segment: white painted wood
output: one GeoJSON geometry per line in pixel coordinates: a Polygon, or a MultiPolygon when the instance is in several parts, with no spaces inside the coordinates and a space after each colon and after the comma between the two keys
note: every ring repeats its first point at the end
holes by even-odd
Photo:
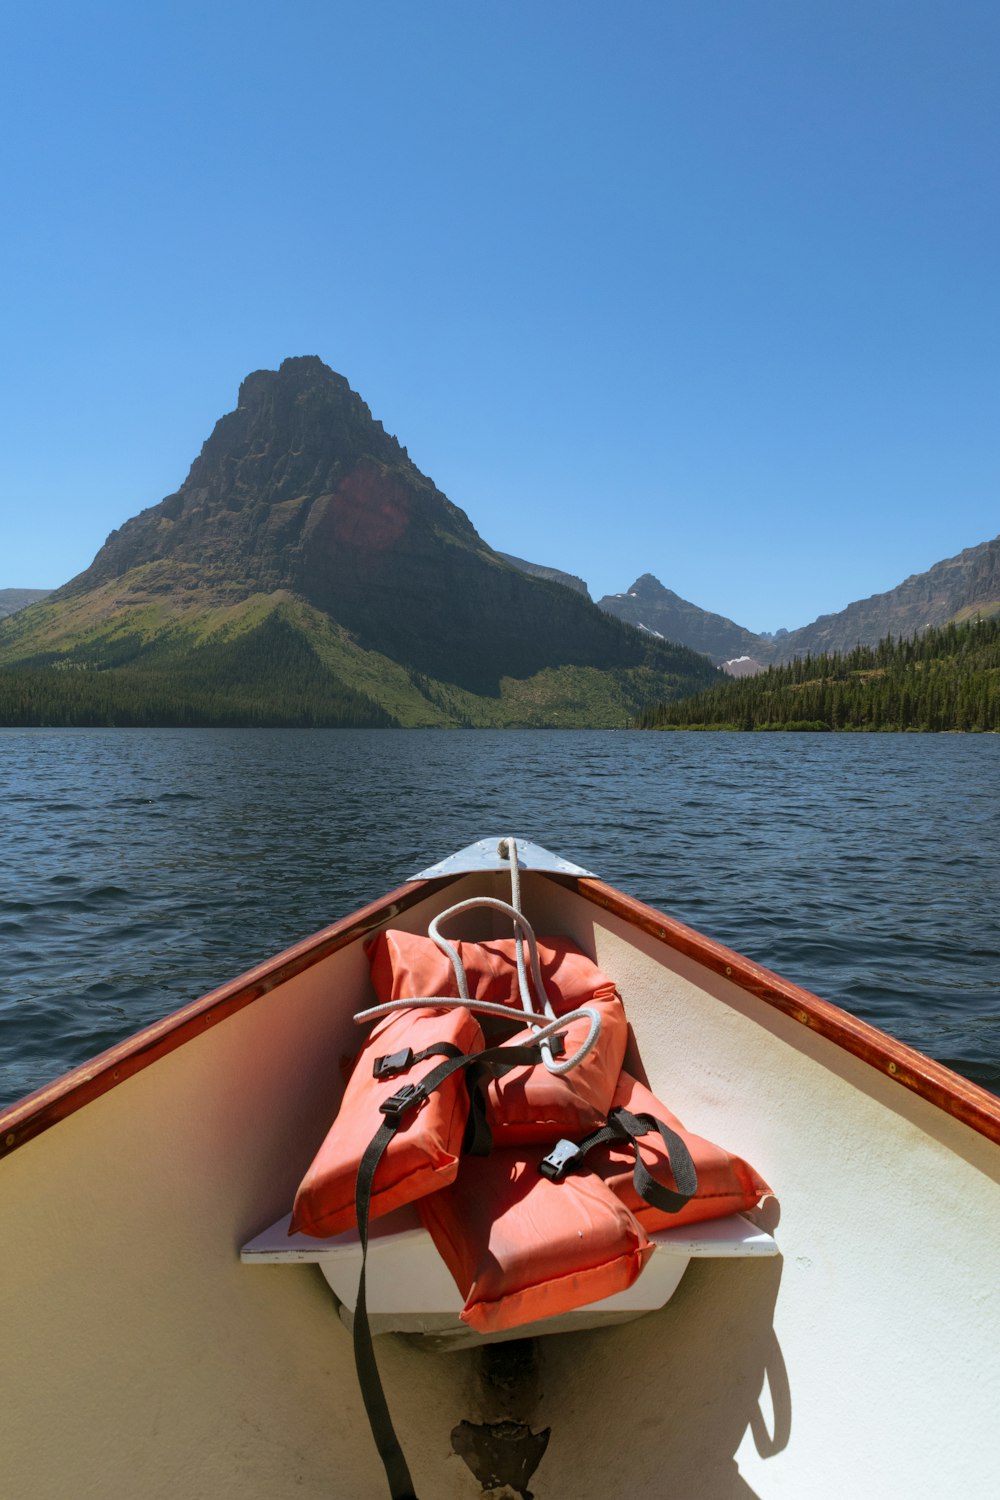
{"type": "Polygon", "coordinates": [[[770,1257],[780,1254],[780,1246],[771,1235],[740,1214],[721,1218],[672,1230],[656,1232],[650,1236],[661,1253],[676,1253],[698,1258],[715,1258],[770,1257]]]}
{"type": "MultiPolygon", "coordinates": [[[[374,1221],[370,1228],[366,1280],[366,1299],[373,1332],[427,1332],[439,1339],[449,1331],[459,1336],[462,1348],[487,1341],[459,1322],[463,1299],[412,1204],[374,1221]]],[[[773,1238],[738,1214],[722,1219],[650,1235],[656,1250],[632,1287],[571,1312],[531,1326],[539,1334],[601,1326],[663,1307],[674,1293],[691,1258],[773,1255],[779,1250],[773,1238]]],[[[240,1259],[246,1264],[317,1264],[337,1297],[350,1314],[354,1310],[362,1257],[360,1238],[355,1230],[327,1239],[287,1233],[291,1215],[286,1215],[243,1246],[240,1259]]],[[[505,1339],[524,1337],[524,1328],[504,1333],[505,1339]]]]}
{"type": "MultiPolygon", "coordinates": [[[[665,1253],[705,1257],[732,1257],[779,1254],[779,1247],[774,1238],[739,1213],[699,1224],[654,1233],[649,1236],[654,1244],[665,1253]]],[[[356,1229],[325,1239],[298,1233],[289,1236],[290,1212],[246,1243],[240,1253],[242,1262],[249,1264],[318,1263],[340,1259],[356,1261],[360,1254],[360,1243],[356,1229]]],[[[431,1238],[411,1205],[376,1219],[369,1228],[369,1267],[386,1250],[388,1241],[396,1242],[406,1251],[431,1238]]]]}

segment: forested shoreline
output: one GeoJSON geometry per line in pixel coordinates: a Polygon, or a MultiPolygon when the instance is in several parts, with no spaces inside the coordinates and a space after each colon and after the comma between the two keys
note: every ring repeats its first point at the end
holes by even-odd
{"type": "Polygon", "coordinates": [[[124,661],[100,667],[64,662],[0,668],[0,727],[389,727],[396,722],[378,703],[339,680],[283,621],[273,618],[253,633],[190,653],[161,651],[158,662],[152,652],[143,662],[134,643],[118,642],[124,661]]]}
{"type": "Polygon", "coordinates": [[[243,687],[209,689],[143,675],[112,671],[97,673],[59,673],[13,669],[0,671],[0,727],[228,727],[232,728],[275,727],[392,727],[393,721],[377,704],[346,693],[329,693],[315,697],[268,687],[261,691],[243,687]]]}
{"type": "Polygon", "coordinates": [[[1000,615],[988,619],[930,629],[910,639],[887,637],[875,647],[859,646],[849,653],[811,656],[748,678],[732,679],[677,702],[661,704],[643,714],[637,721],[640,728],[748,731],[849,731],[1000,732],[1000,615]]]}
{"type": "MultiPolygon", "coordinates": [[[[887,638],[874,647],[858,647],[850,653],[813,656],[745,678],[727,680],[688,697],[649,708],[636,721],[638,728],[667,730],[1000,732],[1000,615],[988,619],[930,629],[912,639],[887,638]]],[[[260,640],[227,647],[224,661],[209,650],[186,662],[142,667],[136,664],[101,669],[51,665],[0,669],[0,726],[200,726],[377,727],[393,725],[394,720],[376,701],[350,689],[285,631],[270,632],[265,653],[260,640]]]]}

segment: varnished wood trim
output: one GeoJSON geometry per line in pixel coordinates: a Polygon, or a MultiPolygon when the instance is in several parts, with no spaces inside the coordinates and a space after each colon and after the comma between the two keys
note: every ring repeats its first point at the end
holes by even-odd
{"type": "MultiPolygon", "coordinates": [[[[152,1025],[0,1112],[0,1157],[6,1155],[214,1025],[270,994],[273,990],[452,882],[448,880],[411,881],[379,900],[346,917],[152,1025]]],[[[1000,1099],[872,1026],[681,923],[593,878],[547,876],[659,941],[690,958],[861,1059],[893,1081],[914,1092],[993,1141],[1000,1143],[1000,1099]]]]}
{"type": "Polygon", "coordinates": [[[0,1157],[6,1156],[66,1117],[223,1020],[264,997],[290,979],[377,928],[448,882],[437,879],[407,882],[377,902],[364,907],[275,956],[233,980],[153,1024],[0,1112],[0,1157]]]}
{"type": "Polygon", "coordinates": [[[581,877],[572,882],[581,896],[716,973],[849,1052],[903,1087],[907,1088],[991,1140],[1000,1143],[1000,1098],[865,1022],[679,922],[595,879],[581,877]]]}

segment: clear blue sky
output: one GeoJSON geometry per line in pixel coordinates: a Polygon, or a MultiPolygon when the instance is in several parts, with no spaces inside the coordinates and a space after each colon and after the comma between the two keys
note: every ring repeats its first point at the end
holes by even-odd
{"type": "Polygon", "coordinates": [[[342,373],[493,546],[581,574],[598,597],[650,570],[679,594],[755,629],[798,626],[1000,532],[999,282],[1000,10],[994,0],[669,0],[611,5],[605,0],[323,0],[319,3],[39,3],[6,7],[0,26],[3,326],[0,464],[0,587],[56,586],[87,565],[110,529],[178,487],[218,416],[233,407],[242,376],[292,354],[316,353],[342,373]]]}

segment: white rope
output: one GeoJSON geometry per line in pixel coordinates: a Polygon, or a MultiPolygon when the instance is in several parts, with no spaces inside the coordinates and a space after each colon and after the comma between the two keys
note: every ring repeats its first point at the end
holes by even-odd
{"type": "MultiPolygon", "coordinates": [[[[513,837],[499,841],[498,854],[509,859],[511,868],[511,904],[517,912],[521,912],[519,861],[516,841],[513,837]]],[[[521,932],[516,921],[514,925],[515,951],[519,989],[523,1008],[527,1009],[530,1003],[521,932]]],[[[536,985],[536,999],[542,999],[547,1014],[555,1014],[545,994],[537,959],[537,950],[533,940],[529,940],[533,966],[533,975],[536,985]]],[[[547,1059],[551,1062],[551,1057],[546,1050],[547,1059]]]]}
{"type": "Polygon", "coordinates": [[[433,918],[428,927],[428,934],[437,947],[450,959],[460,997],[418,997],[388,1002],[357,1013],[353,1019],[360,1025],[387,1014],[420,1005],[448,1008],[463,1006],[477,1012],[502,1017],[509,1021],[529,1024],[541,1046],[541,1059],[548,1071],[557,1075],[568,1073],[582,1062],[596,1044],[600,1033],[601,1015],[588,1005],[558,1017],[544,988],[533,927],[520,911],[519,863],[515,838],[500,840],[498,851],[501,857],[509,859],[511,870],[511,904],[494,897],[477,897],[458,902],[433,918]],[[439,931],[440,924],[459,912],[480,908],[496,910],[508,916],[513,922],[519,995],[523,1009],[470,999],[466,972],[459,951],[439,931]],[[564,1031],[570,1022],[586,1016],[589,1022],[587,1037],[574,1053],[556,1062],[550,1040],[564,1031]],[[535,992],[534,1002],[530,989],[524,956],[525,937],[535,992]],[[532,1005],[540,1002],[544,1013],[539,1013],[532,1005]]]}
{"type": "MultiPolygon", "coordinates": [[[[555,1015],[546,997],[538,959],[535,935],[530,923],[514,905],[492,897],[473,897],[457,903],[434,917],[428,927],[428,934],[442,952],[449,957],[455,973],[460,995],[468,997],[467,980],[460,955],[439,930],[440,923],[465,910],[484,908],[498,911],[510,917],[518,934],[517,941],[521,941],[521,933],[527,936],[534,984],[550,1018],[555,1015]]],[[[519,973],[519,990],[524,1011],[531,1009],[532,998],[524,968],[522,951],[519,973]]]]}
{"type": "MultiPolygon", "coordinates": [[[[383,1002],[355,1014],[354,1021],[359,1024],[366,1024],[385,1015],[406,1009],[423,1006],[444,1009],[462,1007],[509,1020],[513,1024],[520,1025],[524,1020],[544,1028],[550,1024],[549,1017],[533,1012],[525,1012],[501,1003],[472,1000],[466,997],[440,996],[404,997],[393,1001],[383,1002]]],[[[558,1020],[561,1025],[567,1018],[559,1016],[558,1020]]]]}
{"type": "Polygon", "coordinates": [[[386,1002],[358,1013],[353,1017],[357,1024],[366,1024],[386,1015],[420,1006],[439,1008],[467,1008],[475,1012],[489,1014],[517,1024],[527,1021],[532,1027],[536,1040],[546,1047],[552,1037],[562,1033],[570,1023],[586,1016],[590,1024],[587,1037],[571,1058],[565,1059],[551,1070],[559,1073],[568,1071],[567,1063],[574,1068],[594,1046],[600,1031],[601,1019],[600,1013],[590,1007],[581,1007],[551,1020],[542,1015],[520,1011],[509,1006],[462,998],[438,997],[415,997],[386,1002]]]}

